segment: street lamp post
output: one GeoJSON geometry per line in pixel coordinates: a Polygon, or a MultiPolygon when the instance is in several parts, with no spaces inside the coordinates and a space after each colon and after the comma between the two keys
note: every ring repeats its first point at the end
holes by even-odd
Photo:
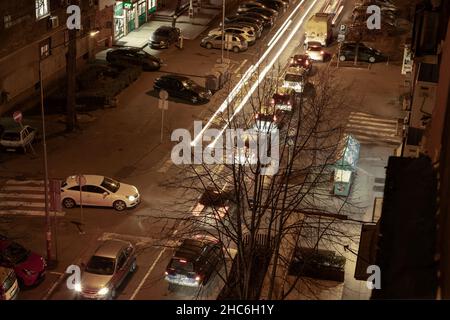
{"type": "Polygon", "coordinates": [[[222,0],[222,40],[221,57],[221,62],[223,65],[224,61],[224,48],[225,40],[224,33],[225,15],[225,1],[227,0],[222,0]]]}
{"type": "Polygon", "coordinates": [[[52,261],[52,250],[51,252],[52,244],[52,237],[51,222],[49,212],[49,199],[48,195],[49,189],[48,184],[49,182],[48,173],[47,152],[46,143],[45,116],[44,108],[43,95],[43,81],[41,63],[41,59],[39,59],[39,73],[40,95],[40,102],[42,122],[42,131],[43,151],[44,173],[44,188],[45,196],[44,194],[45,206],[45,210],[46,232],[46,242],[47,260],[48,262],[52,261]]]}

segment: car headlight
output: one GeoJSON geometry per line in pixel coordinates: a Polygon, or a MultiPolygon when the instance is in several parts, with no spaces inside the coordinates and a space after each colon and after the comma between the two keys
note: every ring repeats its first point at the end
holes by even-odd
{"type": "Polygon", "coordinates": [[[98,294],[101,295],[105,295],[109,292],[109,288],[105,287],[104,287],[98,291],[98,294]]]}
{"type": "Polygon", "coordinates": [[[74,286],[74,290],[77,292],[81,292],[82,291],[82,287],[80,283],[76,283],[74,286]]]}
{"type": "Polygon", "coordinates": [[[129,201],[135,201],[136,199],[136,197],[132,195],[127,197],[129,201]]]}

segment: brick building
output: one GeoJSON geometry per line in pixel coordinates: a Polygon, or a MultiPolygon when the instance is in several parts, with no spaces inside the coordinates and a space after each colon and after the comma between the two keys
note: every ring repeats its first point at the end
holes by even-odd
{"type": "Polygon", "coordinates": [[[94,55],[99,46],[111,44],[112,38],[112,20],[103,17],[109,16],[108,11],[112,12],[112,4],[108,7],[104,1],[92,0],[17,0],[13,1],[1,1],[0,6],[0,115],[11,109],[24,109],[39,102],[39,70],[41,66],[44,88],[46,93],[64,78],[66,70],[66,55],[68,44],[68,33],[66,23],[68,16],[66,12],[68,5],[73,4],[79,5],[81,12],[81,30],[77,31],[77,66],[81,66],[94,55]]]}

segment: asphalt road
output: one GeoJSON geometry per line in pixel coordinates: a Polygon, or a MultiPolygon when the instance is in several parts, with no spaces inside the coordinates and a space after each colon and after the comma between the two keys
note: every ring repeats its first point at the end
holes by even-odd
{"type": "MultiPolygon", "coordinates": [[[[180,214],[185,214],[193,203],[173,200],[178,199],[193,200],[195,196],[166,184],[178,174],[170,160],[170,151],[173,144],[170,140],[170,133],[177,128],[192,129],[193,120],[202,120],[206,123],[225,98],[225,92],[218,92],[208,105],[195,106],[178,101],[169,100],[169,110],[165,113],[164,141],[160,142],[161,112],[158,108],[158,100],[152,89],[154,79],[164,73],[174,73],[187,75],[202,84],[204,75],[221,56],[220,50],[208,50],[199,46],[201,37],[191,41],[186,41],[183,49],[172,48],[157,53],[164,59],[166,65],[158,72],[143,73],[139,79],[119,95],[119,108],[98,111],[96,123],[68,141],[63,138],[52,141],[49,146],[49,168],[52,177],[63,177],[76,173],[108,175],[138,186],[143,200],[139,206],[124,213],[116,213],[112,209],[94,208],[84,208],[82,216],[79,208],[67,210],[65,217],[59,218],[57,223],[58,267],[48,274],[44,282],[35,288],[23,291],[20,299],[72,299],[75,295],[65,287],[64,269],[70,264],[80,264],[88,259],[102,239],[110,238],[127,239],[138,247],[137,272],[131,275],[118,293],[118,299],[173,299],[214,298],[220,289],[220,279],[212,279],[206,288],[201,290],[183,289],[170,292],[167,284],[163,279],[165,268],[173,252],[174,232],[180,231],[177,222],[171,219],[180,214]],[[80,222],[84,224],[80,227],[76,224],[80,222]]],[[[293,54],[299,51],[303,42],[303,24],[307,19],[305,12],[312,14],[318,9],[323,1],[319,1],[308,11],[314,1],[306,0],[291,18],[291,22],[261,64],[274,63],[284,65],[293,54]],[[287,37],[299,25],[297,31],[283,49],[279,50],[287,37]]],[[[246,52],[237,54],[231,52],[224,55],[233,61],[232,71],[236,83],[251,65],[257,63],[259,57],[264,55],[270,41],[285,22],[290,13],[298,2],[277,19],[276,26],[246,52]]],[[[16,236],[31,249],[41,253],[45,252],[43,218],[15,217],[11,219],[10,236],[16,236]]],[[[25,157],[10,161],[7,165],[26,176],[41,175],[41,163],[25,157]]]]}

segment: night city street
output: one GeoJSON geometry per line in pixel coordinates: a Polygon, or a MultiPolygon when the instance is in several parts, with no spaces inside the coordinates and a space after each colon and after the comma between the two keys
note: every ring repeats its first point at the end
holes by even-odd
{"type": "Polygon", "coordinates": [[[211,317],[221,311],[201,307],[190,310],[190,301],[225,301],[223,315],[274,315],[281,307],[274,301],[327,300],[448,300],[450,295],[450,4],[447,0],[129,0],[1,0],[0,9],[0,300],[91,300],[156,300],[181,301],[172,308],[172,314],[211,317]],[[252,301],[232,310],[225,300],[252,301]]]}

